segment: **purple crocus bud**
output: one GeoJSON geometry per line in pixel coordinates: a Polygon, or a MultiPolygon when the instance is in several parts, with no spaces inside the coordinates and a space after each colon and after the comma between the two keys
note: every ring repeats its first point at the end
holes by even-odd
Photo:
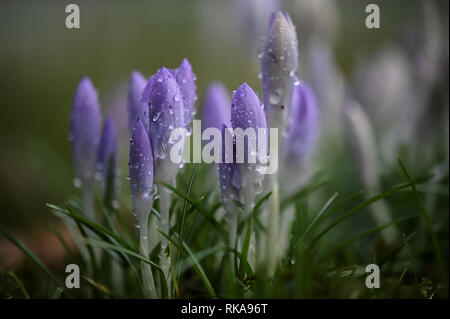
{"type": "Polygon", "coordinates": [[[117,172],[117,133],[115,125],[113,120],[111,116],[108,116],[103,128],[98,152],[97,161],[97,168],[100,180],[101,189],[104,197],[110,196],[111,201],[113,197],[115,189],[115,179],[117,172]],[[107,188],[111,187],[111,189],[107,188]]]}
{"type": "Polygon", "coordinates": [[[222,160],[218,165],[221,194],[222,201],[225,209],[228,212],[235,210],[233,205],[233,200],[241,201],[240,196],[241,180],[240,176],[239,167],[236,162],[235,153],[235,143],[228,150],[227,148],[226,139],[225,135],[230,134],[229,139],[233,142],[233,137],[230,131],[227,126],[223,124],[222,127],[222,160]],[[225,159],[225,155],[226,151],[233,152],[233,159],[231,163],[227,163],[225,159]]]}
{"type": "MultiPolygon", "coordinates": [[[[144,256],[148,256],[149,252],[148,241],[148,219],[153,203],[153,153],[147,130],[140,119],[138,119],[132,133],[130,141],[129,162],[129,176],[132,204],[137,220],[139,231],[139,239],[140,253],[144,256]]],[[[156,298],[155,286],[152,273],[149,264],[141,263],[141,269],[144,288],[144,293],[151,298],[156,298]]]]}
{"type": "Polygon", "coordinates": [[[88,77],[83,77],[78,86],[75,96],[71,113],[70,124],[70,133],[69,138],[71,143],[73,162],[75,173],[75,185],[79,187],[84,186],[92,189],[96,168],[96,163],[98,146],[100,138],[101,120],[101,115],[99,109],[99,105],[96,91],[91,81],[88,77]]]}
{"type": "Polygon", "coordinates": [[[262,80],[263,98],[269,127],[279,128],[280,139],[285,133],[288,123],[289,108],[291,103],[292,91],[298,66],[298,59],[297,38],[295,28],[288,14],[278,11],[270,16],[268,23],[268,27],[260,54],[261,72],[262,80]]]}
{"type": "Polygon", "coordinates": [[[308,155],[310,155],[313,149],[316,145],[319,133],[319,125],[320,115],[314,92],[310,86],[302,82],[294,87],[290,112],[288,133],[283,142],[283,149],[287,162],[294,163],[304,162],[308,155]]]}
{"type": "Polygon", "coordinates": [[[134,70],[131,75],[129,86],[127,102],[128,120],[128,125],[130,136],[132,133],[132,131],[136,124],[138,118],[140,118],[143,123],[144,127],[148,128],[148,116],[145,116],[146,111],[146,107],[142,100],[142,94],[145,87],[147,83],[147,81],[142,74],[134,70]]]}
{"type": "Polygon", "coordinates": [[[208,128],[212,128],[222,129],[223,125],[230,127],[230,101],[229,94],[227,90],[224,85],[220,82],[213,82],[208,88],[205,95],[203,102],[202,125],[202,131],[208,128]]]}
{"type": "Polygon", "coordinates": [[[220,186],[222,203],[225,211],[229,229],[229,239],[231,247],[235,247],[238,211],[234,201],[241,201],[241,187],[242,185],[239,165],[236,163],[235,150],[235,144],[227,145],[226,140],[233,142],[233,137],[231,132],[226,125],[222,125],[222,160],[218,165],[219,180],[220,186]],[[225,152],[233,152],[231,164],[226,162],[225,152]]]}
{"type": "Polygon", "coordinates": [[[133,207],[137,214],[144,214],[148,213],[152,205],[153,200],[152,196],[153,188],[153,156],[151,144],[146,130],[141,120],[139,118],[132,133],[130,141],[129,164],[129,173],[130,187],[133,207]]]}
{"type": "MultiPolygon", "coordinates": [[[[231,112],[231,122],[233,129],[239,128],[245,131],[246,129],[251,128],[254,130],[256,137],[258,134],[258,128],[268,129],[267,128],[266,120],[264,112],[264,107],[261,103],[257,95],[247,83],[243,83],[237,90],[233,92],[231,112]]],[[[245,143],[244,147],[246,157],[248,148],[251,144],[245,143]]],[[[240,162],[247,161],[247,158],[243,159],[238,157],[236,161],[240,162]]],[[[257,145],[257,137],[254,142],[255,148],[257,145]]],[[[241,145],[237,145],[238,149],[241,145]]]]}
{"type": "MultiPolygon", "coordinates": [[[[264,108],[256,94],[247,83],[243,83],[232,95],[231,120],[236,146],[236,162],[239,163],[239,167],[243,191],[243,197],[247,212],[253,205],[254,196],[262,191],[262,183],[264,175],[262,173],[264,168],[256,154],[261,153],[259,149],[260,145],[267,144],[267,134],[260,135],[260,129],[267,130],[267,126],[264,112],[264,108]],[[264,138],[265,142],[258,141],[258,138],[264,138]],[[254,160],[250,157],[254,155],[254,160]],[[239,134],[240,130],[243,133],[239,134]]],[[[266,148],[264,154],[268,154],[266,148]]]]}
{"type": "Polygon", "coordinates": [[[183,102],[183,97],[180,89],[175,79],[169,70],[163,67],[157,73],[148,83],[143,94],[143,102],[149,106],[149,134],[156,162],[165,159],[170,151],[169,144],[172,144],[176,141],[171,141],[170,136],[173,129],[184,127],[184,116],[185,112],[183,102]]]}
{"type": "Polygon", "coordinates": [[[196,80],[196,76],[193,71],[191,65],[185,57],[177,70],[172,70],[172,74],[173,74],[181,90],[181,91],[185,105],[185,117],[184,119],[186,128],[191,122],[195,114],[195,110],[194,105],[197,98],[196,93],[196,86],[195,82],[196,80]]]}

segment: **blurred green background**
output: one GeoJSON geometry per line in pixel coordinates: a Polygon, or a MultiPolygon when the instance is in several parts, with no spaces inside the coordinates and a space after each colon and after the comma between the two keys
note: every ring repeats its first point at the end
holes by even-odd
{"type": "MultiPolygon", "coordinates": [[[[98,90],[103,114],[113,113],[121,134],[122,191],[129,191],[125,180],[127,144],[126,123],[126,94],[128,78],[132,70],[137,70],[150,77],[160,66],[177,67],[184,56],[189,59],[197,75],[199,102],[207,84],[214,79],[222,80],[231,91],[245,81],[259,91],[256,47],[243,35],[247,31],[239,12],[243,1],[170,1],[76,1],[81,10],[81,28],[70,30],[65,27],[67,1],[0,1],[0,81],[1,103],[0,130],[0,223],[12,229],[22,226],[43,223],[50,214],[45,206],[46,202],[61,203],[74,191],[68,135],[69,113],[76,85],[83,75],[90,76],[98,90]]],[[[331,15],[339,18],[338,27],[330,37],[337,64],[345,76],[353,72],[356,55],[361,51],[370,52],[388,42],[395,42],[403,37],[402,29],[410,34],[421,28],[422,3],[418,1],[376,1],[381,7],[381,30],[369,30],[364,27],[366,5],[375,1],[343,0],[332,4],[331,15]]],[[[281,8],[290,13],[297,27],[301,57],[306,42],[301,41],[312,32],[308,21],[301,20],[300,6],[294,1],[280,1],[281,8]]],[[[448,32],[448,1],[435,1],[441,16],[443,33],[448,32]]],[[[441,71],[446,73],[443,78],[448,83],[448,66],[441,71]]],[[[304,65],[300,65],[299,76],[303,78],[304,65]]],[[[256,34],[253,40],[256,45],[260,40],[256,34]]],[[[435,107],[437,114],[441,114],[442,107],[435,107]]],[[[320,14],[313,19],[328,19],[320,14]]]]}

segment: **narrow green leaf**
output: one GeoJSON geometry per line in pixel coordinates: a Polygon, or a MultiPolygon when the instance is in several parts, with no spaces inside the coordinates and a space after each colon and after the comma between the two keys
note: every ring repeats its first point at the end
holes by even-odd
{"type": "Polygon", "coordinates": [[[409,183],[404,183],[393,187],[387,191],[372,197],[366,201],[362,203],[351,209],[335,220],[313,239],[307,249],[309,250],[329,231],[344,220],[348,218],[361,210],[366,207],[377,201],[387,197],[403,189],[410,187],[413,184],[409,183]]]}
{"type": "Polygon", "coordinates": [[[182,249],[178,244],[178,243],[166,234],[161,231],[160,232],[161,234],[168,239],[171,243],[175,245],[178,250],[187,258],[191,259],[194,269],[197,273],[202,281],[204,285],[211,297],[215,297],[217,295],[216,294],[203,268],[198,261],[195,256],[186,244],[184,243],[182,249]]]}
{"type": "Polygon", "coordinates": [[[411,187],[413,190],[417,200],[420,210],[422,214],[431,237],[435,252],[437,261],[439,266],[440,275],[442,279],[444,276],[445,270],[438,241],[432,223],[431,219],[427,210],[423,202],[422,198],[417,190],[416,185],[410,176],[408,172],[399,157],[398,159],[399,164],[405,176],[409,182],[411,187]]]}
{"type": "Polygon", "coordinates": [[[397,219],[391,222],[378,226],[377,226],[353,236],[350,238],[345,240],[339,244],[334,248],[332,250],[331,254],[359,240],[390,226],[401,223],[408,220],[409,220],[417,217],[421,215],[413,214],[415,215],[412,215],[397,219]]]}
{"type": "Polygon", "coordinates": [[[63,291],[60,287],[56,287],[55,291],[52,294],[50,298],[51,299],[60,299],[61,295],[63,291]]]}
{"type": "Polygon", "coordinates": [[[59,280],[45,265],[24,243],[8,232],[4,228],[0,226],[0,233],[14,244],[29,258],[56,284],[54,285],[64,288],[64,286],[59,280]]]}
{"type": "Polygon", "coordinates": [[[185,193],[175,188],[168,184],[163,184],[163,185],[181,197],[189,201],[191,205],[193,205],[214,228],[218,233],[221,237],[224,242],[226,242],[227,238],[227,233],[221,226],[214,218],[214,217],[209,214],[200,207],[202,206],[197,205],[196,201],[191,198],[185,193]]]}
{"type": "Polygon", "coordinates": [[[338,193],[334,193],[332,196],[325,204],[321,209],[315,216],[305,231],[302,236],[302,240],[306,238],[306,237],[316,225],[317,222],[321,217],[328,209],[334,201],[338,196],[338,193]]]}

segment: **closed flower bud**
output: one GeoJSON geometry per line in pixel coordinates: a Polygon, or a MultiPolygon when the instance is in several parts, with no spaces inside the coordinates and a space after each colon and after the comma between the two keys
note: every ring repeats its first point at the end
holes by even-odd
{"type": "Polygon", "coordinates": [[[130,187],[133,207],[137,213],[148,213],[152,205],[153,200],[152,196],[153,188],[153,156],[151,144],[147,132],[139,118],[130,138],[129,167],[129,173],[130,187]]]}
{"type": "MultiPolygon", "coordinates": [[[[132,203],[137,219],[139,230],[139,246],[141,255],[147,257],[149,253],[148,237],[149,233],[148,226],[148,219],[153,203],[153,153],[147,130],[140,119],[138,119],[132,133],[130,141],[129,162],[129,177],[132,203]]],[[[152,298],[156,298],[156,290],[151,269],[148,264],[141,262],[141,271],[143,283],[143,289],[146,296],[152,298]]]]}
{"type": "Polygon", "coordinates": [[[253,202],[255,195],[261,192],[263,177],[262,171],[264,166],[260,163],[257,154],[259,144],[267,143],[267,134],[262,135],[265,141],[258,141],[259,136],[258,129],[262,129],[267,130],[264,108],[255,92],[245,82],[234,92],[232,97],[231,118],[231,122],[236,139],[236,162],[239,163],[239,167],[243,191],[243,198],[247,211],[253,206],[253,202]],[[245,136],[245,130],[251,128],[254,133],[240,139],[237,133],[236,129],[242,129],[244,132],[243,136],[245,136]],[[256,161],[252,163],[250,156],[256,156],[256,161]],[[243,156],[242,153],[242,143],[243,145],[243,156]]]}
{"type": "Polygon", "coordinates": [[[228,129],[226,125],[222,125],[222,161],[219,163],[218,168],[221,196],[223,206],[226,213],[226,219],[228,223],[229,241],[230,246],[234,248],[236,244],[236,237],[238,218],[238,210],[234,201],[241,202],[241,190],[242,184],[239,164],[236,163],[235,148],[232,134],[230,129],[228,129]],[[227,163],[225,156],[226,152],[233,152],[231,163],[227,163]],[[229,140],[233,144],[227,145],[226,140],[229,140]]]}
{"type": "Polygon", "coordinates": [[[297,38],[295,28],[288,14],[279,11],[271,15],[269,19],[267,30],[260,54],[261,72],[262,80],[263,98],[269,127],[279,128],[280,137],[284,135],[288,124],[287,120],[292,95],[292,91],[298,66],[298,59],[297,38]]]}
{"type": "Polygon", "coordinates": [[[113,120],[111,116],[109,116],[104,124],[99,147],[97,159],[97,168],[100,180],[101,188],[104,198],[108,197],[112,200],[115,194],[117,167],[118,169],[117,156],[117,131],[113,120]]]}
{"type": "Polygon", "coordinates": [[[144,127],[148,128],[148,112],[147,107],[142,101],[142,94],[145,87],[147,83],[147,81],[141,73],[134,71],[131,75],[128,92],[127,103],[128,121],[128,125],[130,136],[132,133],[134,127],[135,127],[138,117],[143,123],[144,127]]]}
{"type": "Polygon", "coordinates": [[[156,161],[164,160],[170,151],[170,145],[177,141],[170,141],[170,136],[173,129],[184,127],[185,122],[184,120],[185,112],[182,92],[174,77],[170,71],[163,67],[151,78],[143,92],[143,101],[149,108],[149,134],[156,161]]]}
{"type": "Polygon", "coordinates": [[[202,124],[202,129],[204,130],[208,128],[216,128],[221,130],[223,125],[227,127],[231,127],[230,120],[230,101],[229,94],[225,87],[222,83],[218,82],[214,82],[209,86],[207,90],[203,101],[202,124]]]}
{"type": "Polygon", "coordinates": [[[320,114],[315,95],[311,87],[304,83],[294,86],[290,112],[288,133],[283,142],[283,150],[287,161],[291,164],[301,163],[305,161],[307,157],[311,154],[316,144],[319,134],[320,114]]]}
{"type": "MultiPolygon", "coordinates": [[[[225,152],[230,151],[231,153],[231,149],[227,151],[226,144],[226,134],[230,134],[230,140],[232,140],[231,132],[228,131],[226,125],[222,125],[222,161],[218,164],[220,186],[222,202],[226,212],[229,214],[236,210],[234,206],[233,200],[241,201],[240,195],[241,181],[239,167],[235,160],[235,155],[230,163],[226,163],[225,158],[225,152]]],[[[235,148],[233,143],[232,149],[234,155],[235,148]]]]}
{"type": "Polygon", "coordinates": [[[173,74],[180,88],[183,98],[185,110],[185,119],[184,117],[185,127],[189,126],[192,121],[195,114],[195,110],[194,106],[197,98],[196,93],[196,83],[195,85],[196,78],[191,65],[187,59],[184,59],[178,69],[172,70],[172,74],[173,74]]]}
{"type": "Polygon", "coordinates": [[[80,186],[93,183],[96,169],[96,165],[98,146],[100,138],[101,121],[101,117],[97,95],[92,83],[88,77],[83,77],[78,86],[75,96],[72,109],[70,121],[70,136],[74,169],[76,178],[76,185],[80,186]]]}

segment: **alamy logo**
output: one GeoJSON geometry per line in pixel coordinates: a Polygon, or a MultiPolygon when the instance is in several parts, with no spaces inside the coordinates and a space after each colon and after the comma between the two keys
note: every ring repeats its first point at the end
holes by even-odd
{"type": "MultiPolygon", "coordinates": [[[[277,172],[278,168],[278,128],[273,128],[268,129],[262,128],[255,129],[250,127],[245,129],[239,128],[227,128],[222,131],[214,127],[208,128],[201,132],[201,120],[194,120],[192,133],[193,151],[192,162],[197,163],[242,163],[257,164],[261,167],[260,174],[273,174],[277,172]],[[203,151],[201,148],[202,142],[209,141],[203,145],[203,151]]],[[[170,158],[172,162],[177,164],[182,162],[187,163],[191,163],[190,148],[190,139],[185,139],[189,133],[186,128],[173,128],[169,140],[174,142],[170,151],[170,158]]]]}
{"type": "Polygon", "coordinates": [[[366,266],[365,271],[366,273],[370,273],[366,278],[365,283],[366,287],[370,289],[376,288],[380,288],[380,270],[378,265],[374,264],[370,264],[366,266]]]}
{"type": "Polygon", "coordinates": [[[80,27],[80,9],[78,5],[76,4],[70,4],[66,6],[65,11],[66,13],[70,13],[66,16],[65,24],[68,29],[79,29],[80,27]]]}
{"type": "Polygon", "coordinates": [[[366,13],[371,13],[366,17],[365,24],[368,29],[372,29],[374,28],[379,29],[380,27],[380,9],[378,5],[376,4],[368,4],[365,10],[366,13]]]}
{"type": "Polygon", "coordinates": [[[76,288],[80,288],[80,269],[78,265],[74,264],[68,264],[65,269],[65,272],[68,273],[68,274],[65,281],[66,287],[69,289],[76,288]]]}

